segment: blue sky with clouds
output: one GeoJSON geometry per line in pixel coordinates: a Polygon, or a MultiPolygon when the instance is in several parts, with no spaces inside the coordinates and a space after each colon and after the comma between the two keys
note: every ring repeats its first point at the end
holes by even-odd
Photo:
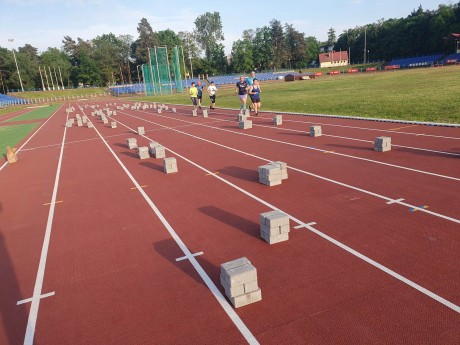
{"type": "Polygon", "coordinates": [[[292,24],[296,29],[320,40],[326,40],[328,28],[334,28],[338,36],[343,30],[375,22],[380,19],[398,18],[405,17],[420,5],[426,10],[436,10],[440,4],[450,4],[452,0],[340,0],[318,1],[287,0],[275,1],[241,0],[225,1],[220,0],[206,1],[187,1],[171,0],[167,1],[147,0],[128,1],[121,0],[0,0],[0,46],[11,48],[8,38],[14,38],[14,48],[28,43],[42,51],[50,47],[61,48],[63,36],[68,35],[75,39],[79,37],[88,40],[105,33],[122,34],[129,34],[137,39],[137,25],[142,17],[146,17],[155,31],[163,30],[168,28],[176,32],[193,30],[196,17],[207,12],[220,12],[225,38],[226,53],[230,52],[233,41],[241,38],[243,30],[267,26],[272,19],[277,19],[284,23],[292,24]]]}

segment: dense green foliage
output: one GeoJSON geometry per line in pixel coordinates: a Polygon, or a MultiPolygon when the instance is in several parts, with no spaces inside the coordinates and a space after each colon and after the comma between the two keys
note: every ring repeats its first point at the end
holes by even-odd
{"type": "MultiPolygon", "coordinates": [[[[431,11],[423,10],[421,6],[405,18],[382,19],[375,23],[346,30],[337,37],[335,29],[331,27],[327,32],[328,42],[320,42],[314,37],[298,31],[290,24],[274,19],[267,25],[260,28],[249,28],[243,32],[242,38],[234,42],[230,56],[225,56],[223,42],[224,38],[221,18],[218,12],[207,12],[197,17],[190,31],[176,33],[171,30],[155,31],[145,17],[140,20],[137,30],[139,36],[135,39],[129,35],[116,36],[112,33],[104,33],[90,40],[85,40],[64,35],[62,49],[51,48],[39,54],[36,48],[28,44],[15,50],[19,69],[25,89],[55,89],[90,85],[97,86],[105,86],[116,83],[128,83],[142,81],[137,67],[149,61],[149,47],[160,46],[168,46],[171,59],[172,46],[182,46],[185,66],[181,66],[182,73],[189,75],[206,74],[212,75],[247,72],[251,70],[304,69],[317,60],[321,45],[333,46],[335,50],[350,51],[352,63],[359,63],[364,60],[379,61],[388,61],[393,58],[440,53],[453,53],[456,42],[444,38],[451,33],[460,31],[460,2],[448,5],[439,5],[438,9],[431,11]],[[365,50],[368,56],[365,60],[363,55],[365,50]]],[[[0,47],[0,92],[5,93],[9,90],[20,88],[20,82],[11,50],[0,47]]]]}

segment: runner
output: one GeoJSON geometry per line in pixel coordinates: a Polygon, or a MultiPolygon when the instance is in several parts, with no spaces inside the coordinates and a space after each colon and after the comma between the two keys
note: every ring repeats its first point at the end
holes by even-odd
{"type": "Polygon", "coordinates": [[[244,113],[246,109],[247,93],[248,88],[248,84],[245,79],[244,76],[240,76],[239,80],[236,84],[236,93],[238,96],[241,103],[240,109],[240,113],[244,113]]]}
{"type": "Polygon", "coordinates": [[[258,110],[259,112],[261,106],[260,95],[261,90],[260,87],[258,79],[255,78],[253,81],[253,86],[250,87],[249,92],[253,106],[254,106],[255,116],[258,116],[258,110]]]}
{"type": "Polygon", "coordinates": [[[207,90],[209,94],[211,101],[210,109],[215,109],[214,106],[215,108],[216,97],[217,87],[215,86],[213,81],[212,80],[210,84],[207,89],[207,90]]]}
{"type": "Polygon", "coordinates": [[[197,98],[199,109],[201,109],[202,103],[202,95],[204,86],[202,86],[200,81],[198,81],[197,84],[197,98]]]}
{"type": "Polygon", "coordinates": [[[189,94],[190,94],[193,106],[193,109],[196,110],[197,106],[197,98],[198,90],[195,85],[195,82],[192,82],[191,87],[189,90],[189,94]]]}
{"type": "MultiPolygon", "coordinates": [[[[252,87],[253,86],[253,82],[255,78],[255,71],[252,71],[250,77],[248,77],[246,78],[246,82],[247,82],[249,87],[252,87]]],[[[250,105],[249,106],[250,111],[252,111],[252,105],[254,103],[250,94],[251,102],[253,103],[250,105]]]]}

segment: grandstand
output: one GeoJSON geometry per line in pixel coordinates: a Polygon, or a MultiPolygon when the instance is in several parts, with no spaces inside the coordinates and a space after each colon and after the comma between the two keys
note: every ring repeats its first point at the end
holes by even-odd
{"type": "Polygon", "coordinates": [[[443,57],[443,54],[434,54],[436,55],[432,55],[415,57],[404,58],[394,59],[389,62],[388,65],[399,65],[401,69],[402,68],[404,68],[430,66],[434,65],[435,63],[443,57]]]}
{"type": "Polygon", "coordinates": [[[445,64],[460,63],[460,53],[454,53],[446,57],[441,60],[441,64],[445,64]]]}
{"type": "Polygon", "coordinates": [[[143,83],[138,83],[138,84],[118,85],[113,86],[109,87],[110,92],[114,95],[118,95],[116,96],[129,94],[144,93],[145,91],[145,87],[143,83]]]}
{"type": "Polygon", "coordinates": [[[10,105],[14,105],[25,104],[29,103],[28,100],[23,99],[11,96],[5,95],[0,93],[0,107],[5,107],[10,105]]]}

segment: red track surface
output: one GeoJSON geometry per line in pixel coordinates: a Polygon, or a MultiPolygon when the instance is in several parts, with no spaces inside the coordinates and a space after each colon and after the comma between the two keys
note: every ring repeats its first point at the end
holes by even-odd
{"type": "MultiPolygon", "coordinates": [[[[234,311],[260,344],[458,344],[460,324],[460,195],[460,129],[317,117],[283,116],[283,126],[274,127],[270,113],[253,119],[253,130],[238,130],[234,111],[214,110],[209,118],[191,117],[189,108],[179,106],[178,113],[123,110],[112,118],[120,122],[116,130],[91,117],[97,130],[177,234],[191,253],[204,252],[195,259],[222,293],[219,280],[220,264],[246,255],[257,269],[263,300],[234,311]],[[271,210],[268,203],[305,223],[316,222],[313,228],[387,268],[379,269],[306,228],[294,229],[297,223],[291,220],[290,241],[270,246],[259,237],[258,214],[271,210]],[[167,155],[177,157],[179,174],[163,174],[161,159],[140,160],[125,144],[128,137],[136,137],[141,147],[153,139],[168,148],[167,155]],[[257,167],[269,160],[287,161],[290,178],[274,188],[258,184],[257,167]],[[375,136],[392,136],[393,151],[382,153],[372,151],[375,136]],[[322,124],[324,136],[315,139],[306,135],[311,124],[322,124]],[[389,270],[436,295],[431,297],[389,274],[389,270]],[[139,136],[125,126],[146,128],[146,137],[139,136]],[[429,207],[413,213],[408,205],[429,207]],[[387,204],[389,200],[402,198],[403,202],[387,204]]],[[[96,132],[87,128],[67,128],[41,295],[55,291],[55,295],[39,299],[34,344],[239,344],[247,341],[212,294],[189,260],[175,261],[185,255],[96,132]]],[[[47,122],[22,150],[19,162],[0,171],[0,344],[19,344],[24,342],[31,302],[16,306],[16,302],[32,297],[50,208],[54,185],[64,132],[66,104],[47,122]]],[[[88,117],[92,109],[83,108],[88,117]]]]}

